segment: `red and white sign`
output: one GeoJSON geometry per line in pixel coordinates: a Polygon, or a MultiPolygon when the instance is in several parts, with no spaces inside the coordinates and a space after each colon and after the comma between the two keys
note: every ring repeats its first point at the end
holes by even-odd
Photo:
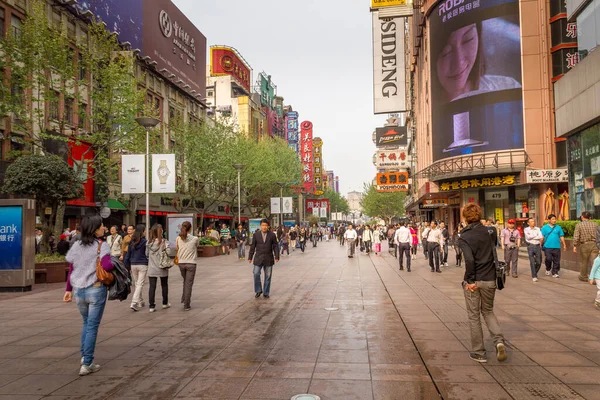
{"type": "Polygon", "coordinates": [[[315,213],[320,213],[320,209],[325,208],[329,213],[330,209],[329,199],[307,199],[305,205],[305,210],[307,215],[309,215],[315,213]]]}
{"type": "Polygon", "coordinates": [[[305,121],[300,124],[301,132],[299,143],[302,166],[302,180],[305,193],[314,193],[314,184],[313,165],[314,161],[313,156],[313,124],[309,121],[305,121]]]}
{"type": "Polygon", "coordinates": [[[376,152],[375,159],[374,163],[377,169],[405,169],[410,168],[411,161],[411,157],[406,149],[397,149],[395,150],[380,150],[376,152]]]}
{"type": "Polygon", "coordinates": [[[249,93],[251,90],[251,69],[242,59],[235,49],[223,46],[212,46],[210,49],[210,70],[211,76],[233,76],[249,93]]]}

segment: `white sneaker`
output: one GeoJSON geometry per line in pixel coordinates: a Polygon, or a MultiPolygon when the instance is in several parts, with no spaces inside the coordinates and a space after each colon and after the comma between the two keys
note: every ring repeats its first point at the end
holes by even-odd
{"type": "Polygon", "coordinates": [[[149,308],[149,312],[152,313],[153,313],[157,310],[154,308],[149,308]]]}
{"type": "Polygon", "coordinates": [[[538,282],[538,278],[533,278],[533,282],[538,282]]]}
{"type": "Polygon", "coordinates": [[[167,309],[171,307],[171,304],[169,303],[166,305],[162,305],[162,309],[167,309]]]}
{"type": "Polygon", "coordinates": [[[546,276],[550,276],[551,274],[551,272],[550,271],[546,271],[545,274],[546,276]]]}
{"type": "Polygon", "coordinates": [[[79,376],[85,376],[96,372],[100,370],[100,365],[91,363],[93,364],[89,365],[90,366],[82,365],[79,372],[79,376]]]}
{"type": "Polygon", "coordinates": [[[553,278],[559,278],[559,275],[557,274],[552,275],[553,278]]]}

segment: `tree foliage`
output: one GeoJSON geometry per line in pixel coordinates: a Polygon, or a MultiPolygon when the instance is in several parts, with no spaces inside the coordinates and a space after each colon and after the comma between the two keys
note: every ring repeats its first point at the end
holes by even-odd
{"type": "Polygon", "coordinates": [[[326,188],[323,198],[329,199],[330,207],[330,212],[336,212],[349,213],[350,211],[349,205],[346,199],[338,193],[330,188],[326,188]]]}
{"type": "Polygon", "coordinates": [[[375,186],[371,184],[364,184],[364,194],[361,204],[364,214],[374,217],[380,217],[389,223],[394,216],[403,216],[405,212],[404,206],[405,192],[386,193],[381,193],[377,191],[375,186]]]}

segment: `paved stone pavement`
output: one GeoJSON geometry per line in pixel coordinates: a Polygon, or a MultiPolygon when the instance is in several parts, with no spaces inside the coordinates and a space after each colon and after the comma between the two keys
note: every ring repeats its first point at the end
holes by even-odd
{"type": "Polygon", "coordinates": [[[395,259],[385,252],[383,257],[360,255],[350,260],[336,242],[329,242],[285,258],[275,267],[271,300],[253,298],[251,266],[231,256],[199,260],[191,312],[184,312],[178,303],[182,284],[177,269],[171,269],[171,309],[150,314],[146,309],[134,314],[127,303],[110,302],[105,312],[96,353],[103,370],[88,377],[78,378],[80,317],[74,304],[63,304],[61,287],[18,297],[0,298],[0,400],[187,399],[288,399],[295,394],[310,392],[324,399],[585,399],[600,399],[600,313],[592,306],[596,288],[576,280],[576,273],[568,272],[558,280],[543,276],[535,285],[524,272],[518,279],[509,278],[508,287],[497,295],[496,312],[508,341],[509,360],[501,365],[493,359],[492,345],[486,333],[490,361],[485,367],[468,359],[469,335],[461,286],[463,268],[446,267],[441,274],[430,273],[421,253],[411,272],[399,271],[395,259]],[[338,311],[324,310],[334,306],[338,311]]]}

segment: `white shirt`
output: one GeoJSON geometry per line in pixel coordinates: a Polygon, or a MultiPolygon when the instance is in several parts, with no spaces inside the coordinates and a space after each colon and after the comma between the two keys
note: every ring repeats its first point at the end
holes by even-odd
{"type": "Polygon", "coordinates": [[[422,233],[422,240],[425,241],[427,240],[427,237],[429,233],[432,230],[428,227],[424,229],[422,233]]]}
{"type": "Polygon", "coordinates": [[[442,232],[440,229],[436,228],[437,229],[430,229],[430,231],[427,238],[427,242],[430,243],[438,243],[442,247],[444,242],[442,232]]]}
{"type": "Polygon", "coordinates": [[[347,239],[354,240],[357,238],[357,234],[356,230],[352,229],[353,230],[346,230],[344,234],[344,238],[347,239]]]}
{"type": "Polygon", "coordinates": [[[539,245],[540,241],[543,237],[540,228],[536,227],[533,228],[527,227],[524,230],[525,240],[529,243],[535,245],[539,245]]]}
{"type": "Polygon", "coordinates": [[[412,241],[412,236],[410,230],[404,226],[402,226],[395,232],[394,242],[398,244],[399,243],[411,243],[412,241]]]}

